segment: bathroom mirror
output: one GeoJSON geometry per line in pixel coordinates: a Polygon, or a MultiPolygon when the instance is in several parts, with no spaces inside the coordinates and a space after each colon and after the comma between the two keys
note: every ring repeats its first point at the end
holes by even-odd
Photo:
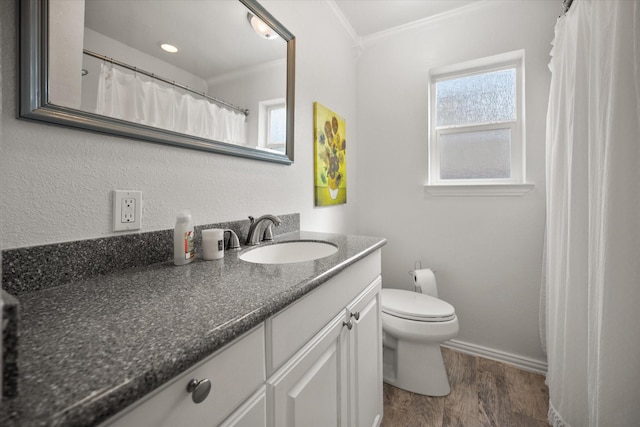
{"type": "Polygon", "coordinates": [[[25,0],[18,2],[20,9],[20,78],[19,117],[163,144],[285,164],[293,163],[295,37],[255,0],[140,0],[125,2],[118,0],[25,0]],[[160,48],[165,43],[175,46],[179,51],[171,53],[160,48]]]}

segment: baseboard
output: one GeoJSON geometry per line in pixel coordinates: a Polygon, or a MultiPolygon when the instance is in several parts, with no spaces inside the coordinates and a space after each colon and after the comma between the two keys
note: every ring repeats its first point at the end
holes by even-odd
{"type": "Polygon", "coordinates": [[[511,365],[523,370],[546,376],[547,370],[547,363],[542,361],[533,359],[510,353],[481,346],[457,340],[450,340],[443,343],[442,346],[464,353],[494,360],[511,365]]]}

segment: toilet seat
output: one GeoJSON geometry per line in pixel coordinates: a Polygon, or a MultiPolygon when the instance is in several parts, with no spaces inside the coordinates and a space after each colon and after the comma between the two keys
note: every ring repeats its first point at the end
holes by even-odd
{"type": "Polygon", "coordinates": [[[429,295],[404,290],[394,289],[382,289],[381,294],[381,308],[383,312],[393,316],[410,320],[425,322],[444,322],[452,320],[456,318],[454,307],[450,304],[444,301],[429,295]]]}

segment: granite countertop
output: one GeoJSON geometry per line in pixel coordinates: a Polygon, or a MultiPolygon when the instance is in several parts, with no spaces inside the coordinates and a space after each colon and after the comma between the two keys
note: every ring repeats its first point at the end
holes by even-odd
{"type": "Polygon", "coordinates": [[[175,266],[169,262],[131,269],[20,296],[19,396],[4,403],[0,411],[0,422],[3,426],[70,425],[94,425],[108,418],[184,371],[331,278],[348,266],[386,244],[384,238],[307,232],[302,231],[278,235],[276,241],[303,240],[320,240],[332,242],[340,248],[337,253],[315,261],[275,265],[253,264],[238,260],[242,251],[226,251],[223,260],[207,261],[197,259],[187,266],[175,266]]]}

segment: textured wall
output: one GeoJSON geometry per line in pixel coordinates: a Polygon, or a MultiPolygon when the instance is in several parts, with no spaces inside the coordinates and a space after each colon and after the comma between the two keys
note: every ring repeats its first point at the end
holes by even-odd
{"type": "Polygon", "coordinates": [[[263,1],[263,5],[272,13],[297,37],[296,97],[296,158],[293,166],[284,166],[108,136],[16,119],[16,81],[15,2],[2,2],[2,86],[3,90],[0,168],[0,248],[11,248],[92,238],[111,235],[111,189],[141,190],[143,194],[143,232],[173,228],[177,211],[190,207],[197,225],[244,218],[248,215],[300,212],[302,229],[355,233],[357,190],[355,186],[357,144],[355,106],[356,61],[350,47],[351,41],[325,2],[301,1],[292,9],[288,1],[263,1]],[[313,188],[312,101],[319,101],[343,115],[347,120],[349,143],[349,203],[343,207],[314,209],[313,188]]]}
{"type": "Polygon", "coordinates": [[[190,207],[198,224],[235,220],[250,214],[301,212],[301,229],[372,234],[389,238],[383,253],[384,286],[409,287],[408,273],[416,258],[437,269],[441,295],[455,305],[461,321],[461,340],[543,361],[538,335],[538,290],[540,279],[544,222],[544,131],[549,75],[546,65],[558,6],[555,1],[484,2],[467,15],[462,14],[370,43],[358,63],[349,38],[324,1],[297,1],[294,9],[288,1],[268,0],[261,2],[297,36],[296,160],[294,166],[282,166],[112,137],[15,119],[15,2],[3,2],[0,17],[2,36],[0,75],[2,86],[0,150],[0,248],[11,248],[112,235],[110,191],[114,189],[142,189],[144,200],[143,232],[172,228],[177,210],[190,207]],[[424,193],[427,171],[427,95],[426,69],[522,48],[526,49],[528,180],[536,184],[535,190],[520,198],[435,198],[424,193]],[[326,208],[313,208],[313,156],[312,101],[319,101],[347,119],[349,200],[345,206],[326,208]]]}
{"type": "Polygon", "coordinates": [[[358,67],[358,115],[360,141],[366,141],[367,150],[359,150],[360,230],[363,234],[378,233],[388,238],[383,257],[384,287],[408,288],[412,286],[408,273],[417,258],[436,270],[441,297],[454,305],[460,320],[460,340],[544,362],[538,331],[538,292],[541,278],[545,204],[544,185],[544,155],[546,106],[550,77],[547,65],[558,7],[555,1],[489,1],[422,26],[367,42],[358,67]],[[526,49],[526,111],[527,177],[536,187],[523,197],[436,197],[426,194],[423,187],[427,180],[427,69],[511,51],[526,49]]]}

